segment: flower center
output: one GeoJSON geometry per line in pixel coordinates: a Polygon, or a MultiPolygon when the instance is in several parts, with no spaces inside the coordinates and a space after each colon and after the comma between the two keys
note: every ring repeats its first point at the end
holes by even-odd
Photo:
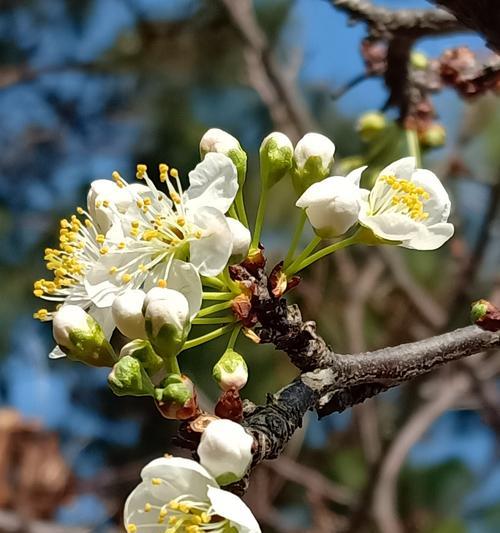
{"type": "MultiPolygon", "coordinates": [[[[216,514],[208,501],[197,501],[194,495],[184,494],[161,505],[156,505],[148,502],[135,513],[151,515],[151,523],[139,523],[129,522],[126,528],[128,533],[139,533],[156,527],[161,533],[200,533],[204,532],[219,533],[233,533],[234,529],[228,520],[216,514]]],[[[166,482],[154,477],[150,482],[154,485],[159,485],[166,482]]]]}
{"type": "Polygon", "coordinates": [[[430,195],[424,188],[404,179],[399,179],[394,176],[380,176],[370,198],[371,202],[371,214],[375,215],[392,212],[406,215],[416,221],[423,221],[429,217],[429,213],[424,210],[424,202],[430,199],[430,195]]]}

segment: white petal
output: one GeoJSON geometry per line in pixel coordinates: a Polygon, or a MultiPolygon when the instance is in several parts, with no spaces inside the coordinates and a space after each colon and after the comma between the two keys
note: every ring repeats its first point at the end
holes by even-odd
{"type": "Polygon", "coordinates": [[[231,521],[231,525],[237,528],[238,532],[243,533],[261,533],[260,527],[252,513],[245,503],[237,496],[227,491],[214,487],[208,487],[208,497],[216,514],[231,521]]]}
{"type": "Polygon", "coordinates": [[[171,266],[168,276],[168,287],[182,293],[188,301],[189,307],[189,311],[191,319],[197,314],[201,307],[202,299],[202,286],[199,274],[195,267],[190,263],[174,259],[171,266]]]}
{"type": "Polygon", "coordinates": [[[321,203],[330,196],[331,187],[333,186],[338,178],[342,178],[337,176],[333,176],[315,183],[306,189],[296,202],[296,206],[302,208],[308,207],[315,203],[321,203]]]}
{"type": "Polygon", "coordinates": [[[235,166],[229,157],[219,153],[208,153],[202,162],[197,165],[196,168],[189,173],[190,186],[186,192],[185,199],[185,205],[188,210],[196,210],[205,206],[211,206],[225,214],[233,202],[238,190],[237,171],[235,166]]]}
{"type": "Polygon", "coordinates": [[[439,222],[446,222],[450,213],[451,203],[447,192],[438,177],[431,171],[424,169],[416,169],[412,176],[412,182],[426,190],[430,194],[430,199],[424,202],[424,208],[425,212],[429,213],[429,217],[423,222],[429,226],[439,222]]]}
{"type": "Polygon", "coordinates": [[[120,332],[126,337],[133,339],[147,339],[144,317],[142,311],[144,300],[146,296],[145,292],[139,289],[130,289],[114,298],[111,310],[113,319],[120,332]]]}
{"type": "Polygon", "coordinates": [[[230,229],[225,217],[222,212],[212,207],[204,207],[191,214],[193,222],[199,227],[202,232],[202,238],[190,242],[190,261],[198,270],[201,275],[208,276],[215,276],[219,274],[227,264],[232,251],[232,237],[230,229]]]}
{"type": "Polygon", "coordinates": [[[361,176],[364,171],[367,167],[368,166],[363,166],[353,170],[349,173],[346,175],[346,179],[350,180],[352,183],[358,186],[360,185],[361,176]]]}
{"type": "Polygon", "coordinates": [[[103,267],[95,267],[89,272],[87,274],[84,280],[84,285],[89,297],[94,305],[100,308],[105,308],[111,306],[116,295],[126,287],[115,285],[110,279],[109,270],[103,267]]]}
{"type": "Polygon", "coordinates": [[[57,359],[61,358],[66,357],[66,354],[56,345],[51,351],[48,356],[51,359],[57,359]]]}
{"type": "Polygon", "coordinates": [[[422,225],[419,232],[417,234],[401,244],[402,247],[419,250],[434,250],[440,247],[453,236],[454,230],[454,226],[450,223],[439,223],[429,226],[422,225]]]}
{"type": "Polygon", "coordinates": [[[151,492],[159,499],[166,501],[172,498],[172,492],[176,493],[174,497],[184,494],[190,494],[203,501],[207,501],[207,489],[210,485],[216,487],[217,483],[209,473],[198,463],[192,460],[178,457],[170,457],[168,458],[159,458],[154,460],[144,467],[141,473],[142,479],[147,483],[151,483],[151,492]],[[165,482],[158,485],[154,485],[150,481],[154,478],[159,478],[165,482]]]}
{"type": "Polygon", "coordinates": [[[244,260],[248,253],[251,242],[251,234],[247,227],[246,227],[239,221],[230,217],[226,217],[226,220],[229,226],[232,236],[232,241],[231,264],[239,263],[244,260]]]}
{"type": "Polygon", "coordinates": [[[98,322],[102,329],[108,341],[111,337],[115,328],[115,324],[112,315],[110,307],[102,308],[98,308],[92,305],[86,311],[98,322]]]}
{"type": "Polygon", "coordinates": [[[394,162],[389,165],[382,170],[379,175],[382,176],[394,176],[398,179],[410,180],[416,166],[416,161],[414,157],[405,157],[394,162]]]}
{"type": "Polygon", "coordinates": [[[363,226],[367,227],[373,231],[375,235],[381,238],[392,241],[407,241],[419,232],[419,227],[424,225],[416,222],[408,216],[397,213],[383,213],[379,215],[371,216],[366,215],[366,211],[362,209],[359,215],[359,221],[363,226]]]}

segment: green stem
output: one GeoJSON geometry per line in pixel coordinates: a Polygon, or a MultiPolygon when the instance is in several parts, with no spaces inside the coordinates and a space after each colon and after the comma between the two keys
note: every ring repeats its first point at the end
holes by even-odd
{"type": "Polygon", "coordinates": [[[223,301],[232,299],[235,295],[231,292],[203,292],[201,297],[205,300],[214,300],[223,301]]]}
{"type": "Polygon", "coordinates": [[[298,271],[296,267],[310,255],[319,244],[322,240],[321,237],[315,236],[311,241],[296,259],[283,271],[289,276],[298,271]]]}
{"type": "Polygon", "coordinates": [[[241,330],[242,326],[241,324],[238,324],[234,329],[232,332],[226,349],[233,349],[235,345],[236,341],[241,330]]]}
{"type": "Polygon", "coordinates": [[[263,225],[264,221],[268,198],[269,189],[265,187],[262,188],[257,212],[253,237],[251,245],[251,248],[257,248],[259,243],[263,225]]]}
{"type": "Polygon", "coordinates": [[[416,166],[419,168],[421,165],[421,157],[420,146],[417,134],[415,130],[411,129],[406,129],[406,139],[408,147],[409,153],[415,158],[416,162],[416,166]]]}
{"type": "Polygon", "coordinates": [[[189,349],[200,345],[206,343],[219,337],[226,334],[234,328],[234,324],[228,324],[199,337],[189,340],[184,344],[182,351],[185,351],[189,349]]]}
{"type": "Polygon", "coordinates": [[[228,323],[232,323],[236,321],[234,316],[221,316],[223,317],[200,318],[196,318],[192,320],[193,325],[211,325],[228,323]]]}
{"type": "Polygon", "coordinates": [[[216,304],[203,308],[198,312],[197,317],[198,318],[204,317],[229,308],[232,306],[232,300],[228,301],[227,301],[217,304],[216,304]]]}
{"type": "Polygon", "coordinates": [[[235,202],[236,208],[238,215],[239,220],[248,228],[249,226],[248,219],[246,213],[244,202],[243,193],[241,186],[240,187],[235,198],[235,202]]]}
{"type": "Polygon", "coordinates": [[[287,273],[290,276],[296,273],[310,265],[316,261],[331,253],[351,245],[361,242],[359,233],[355,233],[350,237],[338,242],[332,244],[320,250],[306,258],[302,262],[297,265],[295,261],[291,270],[291,267],[287,273]]]}
{"type": "Polygon", "coordinates": [[[307,217],[305,210],[301,210],[300,217],[295,228],[294,234],[287,254],[284,263],[285,269],[289,264],[293,262],[293,258],[296,249],[300,240],[307,217]]]}
{"type": "Polygon", "coordinates": [[[170,357],[164,359],[164,368],[167,373],[168,374],[172,373],[177,374],[181,374],[181,371],[176,356],[168,356],[170,357]]]}
{"type": "Polygon", "coordinates": [[[201,280],[202,280],[202,284],[215,289],[222,290],[226,289],[226,285],[220,280],[218,278],[212,277],[202,277],[201,280]]]}

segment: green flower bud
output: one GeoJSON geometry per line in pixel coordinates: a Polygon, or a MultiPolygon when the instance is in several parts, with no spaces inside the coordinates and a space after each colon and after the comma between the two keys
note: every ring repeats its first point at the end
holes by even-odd
{"type": "Polygon", "coordinates": [[[82,362],[91,366],[102,367],[112,367],[117,359],[113,349],[107,339],[99,323],[79,306],[71,305],[63,305],[55,315],[53,321],[53,337],[60,348],[70,359],[82,362]]]}
{"type": "Polygon", "coordinates": [[[198,413],[198,407],[197,398],[193,383],[187,376],[179,374],[169,374],[163,381],[159,387],[155,389],[155,394],[156,404],[159,410],[164,417],[170,419],[184,420],[192,418],[198,413]]]}
{"type": "Polygon", "coordinates": [[[210,128],[203,136],[200,142],[200,156],[203,159],[207,153],[214,152],[223,154],[230,158],[237,169],[239,186],[241,187],[245,181],[247,165],[247,155],[236,138],[223,130],[216,128],[210,128]]]}
{"type": "Polygon", "coordinates": [[[243,388],[246,384],[248,379],[248,367],[243,357],[238,353],[232,349],[227,349],[219,360],[215,365],[212,373],[213,377],[222,390],[226,391],[233,388],[239,390],[243,388]]]}
{"type": "Polygon", "coordinates": [[[300,139],[295,148],[294,153],[292,178],[296,193],[300,195],[309,187],[314,183],[322,180],[331,175],[334,160],[335,146],[333,142],[325,136],[317,133],[309,133],[300,139]]]}
{"type": "Polygon", "coordinates": [[[424,53],[416,51],[415,51],[411,53],[410,58],[410,63],[412,67],[416,69],[423,70],[427,68],[429,63],[429,61],[427,57],[424,53]]]}
{"type": "Polygon", "coordinates": [[[478,300],[471,305],[471,319],[473,323],[475,323],[485,317],[488,311],[489,306],[489,302],[485,300],[478,300]]]}
{"type": "Polygon", "coordinates": [[[429,126],[422,131],[419,135],[419,140],[422,146],[429,148],[436,148],[440,147],[444,145],[446,141],[446,130],[441,124],[435,123],[429,126]]]}
{"type": "Polygon", "coordinates": [[[108,383],[113,392],[119,396],[129,395],[134,396],[150,396],[154,397],[155,391],[154,386],[141,362],[129,355],[120,358],[113,368],[108,377],[108,383]]]}
{"type": "Polygon", "coordinates": [[[164,288],[153,288],[145,299],[144,310],[146,331],[149,339],[156,353],[163,358],[167,359],[175,356],[180,352],[190,330],[191,325],[190,320],[189,305],[187,300],[183,294],[175,290],[164,288]]]}
{"type": "Polygon", "coordinates": [[[148,340],[136,339],[123,346],[119,356],[122,358],[128,356],[130,356],[138,360],[149,375],[153,375],[163,367],[163,359],[156,354],[148,340]]]}
{"type": "Polygon", "coordinates": [[[358,120],[356,128],[362,140],[368,142],[375,140],[379,135],[379,134],[385,130],[387,126],[387,122],[384,114],[379,112],[368,112],[361,115],[358,120]]]}
{"type": "Polygon", "coordinates": [[[266,137],[262,142],[260,148],[260,159],[261,177],[264,187],[269,189],[285,176],[291,170],[293,159],[293,145],[287,136],[279,132],[273,132],[266,137]]]}

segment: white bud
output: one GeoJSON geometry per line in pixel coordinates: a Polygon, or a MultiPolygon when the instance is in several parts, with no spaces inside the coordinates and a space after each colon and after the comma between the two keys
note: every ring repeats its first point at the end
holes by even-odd
{"type": "Polygon", "coordinates": [[[360,209],[361,193],[359,186],[359,181],[361,174],[366,167],[362,167],[353,171],[346,177],[334,176],[313,184],[303,193],[296,203],[297,207],[305,209],[308,219],[318,235],[324,238],[331,238],[341,236],[356,223],[360,209]]]}
{"type": "Polygon", "coordinates": [[[335,149],[334,143],[324,135],[316,133],[308,133],[300,139],[295,148],[294,153],[294,185],[298,193],[302,193],[305,189],[314,183],[320,181],[330,175],[333,166],[335,149]]]}
{"type": "Polygon", "coordinates": [[[56,342],[61,349],[69,358],[83,362],[93,366],[112,366],[116,361],[116,357],[112,348],[107,340],[101,327],[94,318],[84,311],[81,307],[73,305],[63,305],[56,313],[53,320],[53,336],[56,342]]]}
{"type": "Polygon", "coordinates": [[[131,339],[147,339],[145,327],[145,322],[142,310],[144,302],[146,296],[145,292],[139,289],[131,289],[116,297],[113,302],[112,307],[112,313],[113,319],[117,327],[123,335],[131,339]]]}
{"type": "Polygon", "coordinates": [[[203,431],[197,451],[200,459],[200,464],[212,474],[220,485],[226,485],[241,479],[251,464],[253,439],[241,425],[226,419],[218,419],[211,422],[203,431]]]}
{"type": "Polygon", "coordinates": [[[293,146],[290,140],[285,134],[278,132],[273,132],[265,137],[261,144],[259,153],[260,157],[261,173],[261,178],[265,187],[270,188],[284,177],[290,170],[292,166],[293,152],[293,146]]]}
{"type": "Polygon", "coordinates": [[[182,293],[171,289],[157,287],[148,292],[145,299],[143,307],[147,334],[150,341],[154,348],[160,356],[165,357],[175,356],[181,349],[189,332],[190,326],[190,318],[188,301],[182,293]]]}
{"type": "Polygon", "coordinates": [[[232,236],[233,243],[231,256],[228,264],[237,264],[244,260],[247,256],[251,241],[251,233],[242,223],[235,219],[230,217],[226,217],[226,220],[229,226],[232,236]]]}
{"type": "Polygon", "coordinates": [[[246,385],[248,378],[248,368],[244,359],[239,353],[229,347],[216,364],[213,369],[212,375],[222,390],[226,391],[232,389],[240,390],[246,385]]]}

